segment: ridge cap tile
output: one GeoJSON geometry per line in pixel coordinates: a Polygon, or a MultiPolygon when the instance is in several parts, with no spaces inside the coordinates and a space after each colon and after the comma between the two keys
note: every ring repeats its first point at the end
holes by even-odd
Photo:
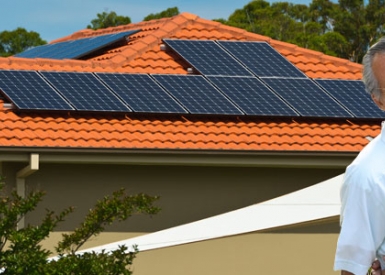
{"type": "Polygon", "coordinates": [[[200,17],[192,13],[187,12],[183,12],[178,15],[181,16],[182,16],[189,20],[195,20],[199,18],[200,18],[200,17]]]}

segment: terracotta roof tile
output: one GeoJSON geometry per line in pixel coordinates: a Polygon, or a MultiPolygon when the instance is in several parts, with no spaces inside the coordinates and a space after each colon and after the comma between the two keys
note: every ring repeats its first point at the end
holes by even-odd
{"type": "MultiPolygon", "coordinates": [[[[378,122],[317,119],[313,120],[302,118],[294,120],[282,118],[244,118],[178,116],[134,115],[78,113],[68,114],[42,113],[17,113],[0,106],[0,147],[43,147],[66,148],[108,148],[131,149],[217,150],[274,151],[292,151],[357,152],[368,143],[367,137],[376,136],[381,129],[378,122]]],[[[108,50],[86,60],[55,60],[38,58],[34,59],[10,57],[0,59],[0,69],[94,72],[106,72],[186,74],[188,65],[183,59],[168,51],[161,51],[162,38],[261,41],[267,42],[307,75],[312,78],[323,78],[360,79],[362,66],[344,59],[329,56],[288,43],[275,40],[268,37],[200,18],[194,14],[183,13],[174,17],[148,21],[95,31],[86,29],[52,42],[53,43],[116,32],[141,29],[141,31],[131,36],[127,44],[117,48],[108,50]]]]}
{"type": "MultiPolygon", "coordinates": [[[[2,115],[1,124],[3,128],[0,134],[0,146],[10,146],[12,141],[14,146],[33,146],[44,147],[52,145],[56,147],[111,147],[115,148],[180,149],[204,149],[251,150],[304,150],[315,151],[327,148],[338,151],[343,151],[347,148],[363,147],[368,141],[356,138],[363,134],[369,135],[379,131],[379,126],[362,128],[357,131],[350,128],[348,123],[334,123],[332,127],[340,131],[333,131],[327,123],[322,124],[316,123],[297,123],[281,121],[257,121],[249,122],[245,121],[233,122],[215,122],[211,121],[187,122],[183,120],[141,120],[122,118],[104,118],[100,119],[94,118],[88,120],[81,117],[72,117],[67,119],[47,117],[24,117],[24,125],[19,120],[16,128],[11,118],[6,119],[2,115]],[[27,130],[14,131],[22,128],[27,130]]],[[[13,114],[8,112],[3,114],[13,114]]]]}

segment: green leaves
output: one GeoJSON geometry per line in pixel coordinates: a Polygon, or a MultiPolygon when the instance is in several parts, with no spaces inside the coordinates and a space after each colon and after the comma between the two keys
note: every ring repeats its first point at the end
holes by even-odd
{"type": "Polygon", "coordinates": [[[159,197],[152,197],[145,194],[140,194],[132,196],[126,195],[124,189],[122,189],[114,192],[111,196],[105,196],[102,200],[98,201],[93,209],[91,209],[85,218],[83,223],[71,234],[63,234],[63,239],[59,244],[57,248],[57,253],[75,253],[91,236],[95,236],[104,231],[106,226],[111,224],[115,221],[123,221],[135,214],[154,214],[158,213],[160,209],[152,205],[159,197]]]}
{"type": "MultiPolygon", "coordinates": [[[[108,13],[107,12],[99,13],[97,14],[97,18],[91,20],[91,24],[87,26],[87,28],[96,30],[99,29],[116,26],[123,25],[131,23],[131,21],[130,17],[129,17],[118,15],[113,11],[112,11],[108,13]]],[[[148,21],[150,20],[163,18],[167,17],[171,17],[179,14],[179,11],[177,7],[172,7],[158,13],[153,14],[153,13],[150,14],[143,19],[143,21],[148,21]]]]}
{"type": "MultiPolygon", "coordinates": [[[[41,200],[44,194],[41,192],[32,193],[25,199],[19,196],[16,192],[12,192],[10,196],[2,196],[0,199],[0,250],[4,248],[4,246],[9,239],[14,236],[15,232],[17,232],[17,224],[21,218],[27,213],[33,211],[41,200]]],[[[0,185],[0,190],[4,189],[4,185],[2,182],[0,185]]]]}
{"type": "Polygon", "coordinates": [[[176,7],[172,7],[158,13],[153,14],[153,13],[150,14],[143,19],[143,21],[149,21],[149,20],[165,18],[174,16],[179,14],[179,9],[176,7]]]}
{"type": "MultiPolygon", "coordinates": [[[[81,275],[127,275],[132,274],[129,268],[138,252],[136,246],[129,250],[124,245],[111,252],[75,254],[80,247],[91,237],[103,232],[107,226],[117,221],[123,221],[136,214],[157,214],[160,209],[152,204],[160,198],[146,195],[147,194],[128,195],[121,189],[97,202],[87,215],[82,223],[70,234],[63,234],[63,238],[56,247],[56,252],[60,255],[57,260],[47,261],[52,252],[42,248],[40,242],[49,236],[50,232],[54,231],[59,222],[64,221],[66,217],[75,210],[70,207],[57,214],[48,209],[39,226],[28,225],[24,228],[18,229],[17,224],[20,219],[35,209],[43,196],[44,192],[33,192],[24,198],[13,192],[9,195],[0,196],[0,266],[3,270],[3,274],[30,274],[70,275],[74,274],[81,275]]],[[[0,186],[0,192],[4,187],[3,182],[0,186]]]]}
{"type": "Polygon", "coordinates": [[[134,248],[134,252],[126,253],[127,247],[121,246],[120,248],[110,253],[103,252],[98,254],[94,253],[87,253],[80,255],[76,254],[72,254],[62,257],[58,260],[50,264],[49,274],[56,275],[68,275],[72,274],[83,275],[100,275],[104,274],[111,275],[129,275],[133,273],[128,267],[132,264],[135,257],[138,252],[136,248],[134,248]]]}
{"type": "Polygon", "coordinates": [[[32,47],[43,45],[47,43],[46,41],[42,40],[37,32],[31,31],[28,32],[25,28],[17,28],[16,30],[10,31],[4,31],[0,32],[0,56],[8,56],[16,54],[24,51],[32,47]]]}
{"type": "Polygon", "coordinates": [[[268,36],[275,39],[292,43],[302,47],[324,52],[329,55],[337,56],[343,58],[359,63],[369,46],[383,36],[385,31],[385,0],[371,0],[367,1],[359,0],[339,0],[338,3],[328,0],[313,0],[309,6],[294,4],[287,2],[278,2],[270,3],[264,0],[255,0],[246,5],[241,9],[236,10],[227,20],[221,19],[217,21],[249,31],[268,36]]]}
{"type": "MultiPolygon", "coordinates": [[[[40,192],[31,193],[25,198],[20,197],[16,192],[12,192],[9,196],[1,195],[0,202],[0,266],[5,269],[4,274],[38,274],[41,270],[41,265],[45,263],[47,258],[50,254],[50,252],[41,248],[39,243],[48,236],[52,228],[57,224],[58,220],[52,217],[52,212],[49,212],[43,222],[41,227],[35,227],[29,226],[18,231],[17,224],[20,220],[26,214],[34,210],[43,197],[44,193],[40,192]]],[[[4,183],[0,183],[0,190],[4,189],[4,183]]]]}
{"type": "Polygon", "coordinates": [[[108,13],[107,12],[99,13],[97,14],[97,18],[96,18],[91,21],[91,25],[88,25],[87,28],[96,30],[99,29],[118,26],[127,24],[131,23],[131,21],[130,17],[121,16],[116,14],[116,12],[112,11],[108,13]]]}

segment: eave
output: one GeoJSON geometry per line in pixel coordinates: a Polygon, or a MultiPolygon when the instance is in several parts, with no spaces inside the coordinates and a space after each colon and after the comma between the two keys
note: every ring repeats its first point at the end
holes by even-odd
{"type": "Polygon", "coordinates": [[[16,148],[0,148],[0,162],[15,162],[28,163],[30,153],[39,154],[41,163],[82,164],[125,165],[161,165],[184,166],[206,166],[229,167],[259,167],[282,168],[317,168],[322,169],[339,168],[343,169],[352,161],[357,154],[356,152],[323,152],[301,151],[252,151],[198,150],[151,150],[145,149],[141,150],[117,149],[90,149],[34,148],[27,148],[20,147],[16,148]]]}

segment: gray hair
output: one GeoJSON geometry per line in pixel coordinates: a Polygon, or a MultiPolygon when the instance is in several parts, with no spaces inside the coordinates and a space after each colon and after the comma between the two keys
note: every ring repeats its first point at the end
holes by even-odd
{"type": "Polygon", "coordinates": [[[372,62],[375,55],[379,53],[384,54],[385,54],[385,37],[382,37],[378,42],[371,47],[363,58],[363,81],[365,85],[366,89],[366,91],[370,94],[375,96],[376,98],[380,98],[381,92],[380,94],[379,83],[374,74],[372,67],[372,62]]]}

